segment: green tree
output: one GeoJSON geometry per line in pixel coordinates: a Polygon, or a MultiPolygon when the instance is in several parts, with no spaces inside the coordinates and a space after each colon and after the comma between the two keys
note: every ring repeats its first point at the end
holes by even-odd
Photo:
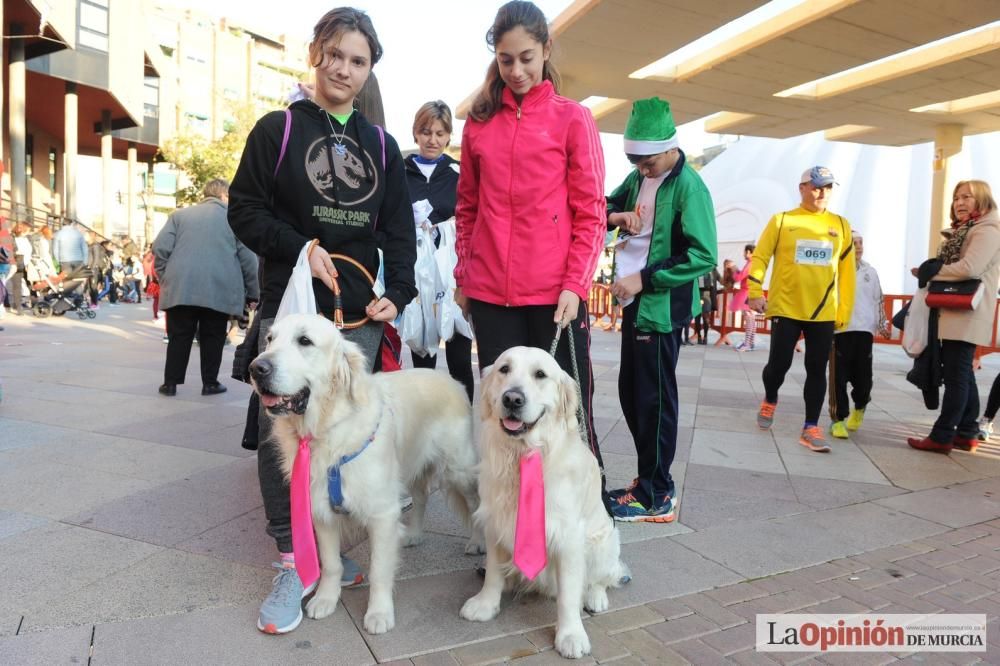
{"type": "Polygon", "coordinates": [[[215,178],[224,178],[231,181],[235,173],[248,135],[261,111],[252,102],[240,102],[231,104],[229,121],[224,122],[224,134],[213,142],[189,128],[182,129],[159,150],[164,159],[186,174],[190,182],[188,186],[177,190],[176,197],[178,206],[200,202],[205,183],[215,178]]]}

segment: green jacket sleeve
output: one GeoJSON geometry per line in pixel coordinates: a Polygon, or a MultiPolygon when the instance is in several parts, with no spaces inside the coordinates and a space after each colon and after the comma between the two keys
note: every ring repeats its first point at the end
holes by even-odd
{"type": "Polygon", "coordinates": [[[710,194],[702,181],[692,172],[693,178],[682,184],[678,193],[681,231],[688,244],[682,254],[675,254],[663,261],[652,264],[641,271],[643,290],[661,291],[692,282],[717,266],[717,235],[714,209],[710,194]]]}
{"type": "MultiPolygon", "coordinates": [[[[638,171],[633,170],[626,178],[611,194],[606,196],[607,208],[607,216],[619,212],[623,212],[629,209],[628,201],[633,190],[638,171]]],[[[609,230],[616,228],[616,226],[609,223],[607,226],[609,230]]]]}

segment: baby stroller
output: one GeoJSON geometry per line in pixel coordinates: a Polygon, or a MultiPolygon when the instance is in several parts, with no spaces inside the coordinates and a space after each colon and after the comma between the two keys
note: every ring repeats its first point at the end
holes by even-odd
{"type": "Polygon", "coordinates": [[[88,307],[84,292],[86,283],[89,276],[89,269],[82,267],[72,274],[63,272],[57,275],[46,276],[43,280],[33,283],[31,288],[37,293],[32,306],[32,311],[35,316],[41,318],[46,318],[52,315],[61,316],[69,312],[75,312],[79,319],[96,318],[96,313],[88,307]]]}

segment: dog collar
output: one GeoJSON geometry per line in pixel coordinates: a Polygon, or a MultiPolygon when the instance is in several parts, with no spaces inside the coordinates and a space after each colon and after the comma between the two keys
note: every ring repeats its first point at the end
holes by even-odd
{"type": "Polygon", "coordinates": [[[339,461],[328,469],[328,495],[332,510],[336,513],[341,514],[345,514],[349,513],[343,506],[344,500],[342,488],[342,478],[340,472],[341,467],[361,455],[373,441],[377,433],[382,419],[380,418],[376,424],[374,430],[364,443],[360,449],[353,453],[341,457],[339,461]]]}

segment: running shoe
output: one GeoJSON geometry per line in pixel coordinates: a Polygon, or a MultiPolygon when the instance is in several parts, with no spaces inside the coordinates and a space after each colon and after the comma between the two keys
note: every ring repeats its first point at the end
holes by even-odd
{"type": "Polygon", "coordinates": [[[857,431],[861,426],[863,422],[865,413],[865,408],[860,409],[855,409],[851,411],[846,421],[846,428],[851,431],[857,431]]]}
{"type": "Polygon", "coordinates": [[[312,592],[315,587],[315,582],[308,590],[304,589],[300,577],[294,567],[286,567],[279,563],[273,563],[272,566],[278,569],[279,573],[274,577],[272,590],[261,606],[257,627],[261,632],[269,634],[283,634],[293,631],[301,622],[303,616],[302,609],[302,599],[312,592]]]}
{"type": "Polygon", "coordinates": [[[345,588],[363,584],[365,580],[364,574],[359,565],[353,560],[341,554],[341,561],[343,568],[340,585],[345,588]]]}
{"type": "Polygon", "coordinates": [[[759,427],[764,430],[770,429],[773,423],[774,418],[774,414],[776,407],[776,403],[770,403],[764,400],[761,404],[757,417],[757,423],[759,427]]]}
{"type": "Polygon", "coordinates": [[[836,421],[831,424],[830,432],[833,437],[841,439],[848,439],[849,437],[848,429],[844,421],[836,421]]]}
{"type": "Polygon", "coordinates": [[[625,495],[632,493],[638,485],[638,478],[634,478],[627,487],[608,491],[607,495],[610,499],[615,500],[625,495]]]}
{"type": "Polygon", "coordinates": [[[830,452],[831,448],[824,438],[822,432],[818,426],[810,426],[803,429],[799,439],[799,443],[810,450],[816,452],[826,453],[830,452]]]}
{"type": "Polygon", "coordinates": [[[611,508],[612,515],[617,520],[624,522],[642,522],[669,523],[675,520],[676,500],[669,496],[665,496],[662,502],[652,507],[648,508],[638,501],[632,493],[627,494],[617,498],[611,508]]]}

